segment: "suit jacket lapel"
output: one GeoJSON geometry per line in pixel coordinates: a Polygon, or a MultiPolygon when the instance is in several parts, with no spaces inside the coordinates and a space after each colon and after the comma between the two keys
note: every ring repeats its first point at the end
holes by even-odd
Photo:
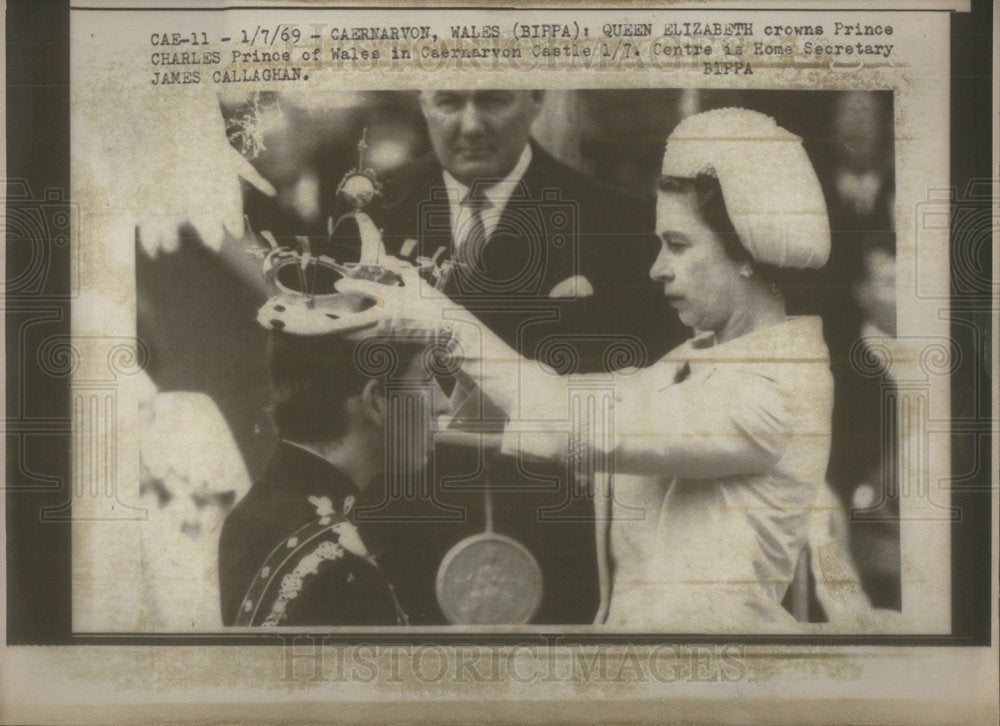
{"type": "Polygon", "coordinates": [[[420,234],[420,246],[421,254],[431,258],[441,246],[445,248],[441,261],[453,258],[454,243],[451,225],[451,213],[450,204],[441,166],[435,161],[422,188],[425,190],[422,204],[418,204],[418,227],[420,234]]]}
{"type": "Polygon", "coordinates": [[[393,179],[386,185],[387,194],[392,195],[398,192],[400,196],[392,196],[383,200],[384,213],[392,220],[389,225],[393,234],[399,237],[394,246],[397,253],[403,237],[418,239],[418,249],[410,257],[424,256],[431,257],[441,245],[445,247],[444,259],[450,258],[453,247],[451,237],[450,212],[444,183],[442,168],[435,156],[431,153],[415,161],[405,177],[393,179]]]}
{"type": "MultiPolygon", "coordinates": [[[[544,205],[538,204],[543,189],[559,182],[559,172],[553,168],[552,158],[532,140],[532,161],[504,209],[490,239],[502,247],[486,255],[488,277],[499,280],[519,280],[517,292],[535,288],[540,295],[547,295],[546,286],[551,287],[549,279],[555,271],[553,255],[544,227],[546,223],[544,205]],[[538,252],[528,248],[541,243],[541,257],[535,260],[541,269],[529,272],[524,269],[528,255],[538,252]],[[544,226],[533,235],[517,234],[519,230],[534,229],[539,221],[544,226]]],[[[451,226],[450,206],[441,165],[432,153],[416,161],[404,183],[400,199],[386,199],[385,205],[405,220],[400,226],[406,235],[418,238],[418,255],[432,257],[440,247],[446,248],[440,261],[453,258],[454,242],[451,226]]],[[[563,249],[568,253],[576,240],[568,240],[563,249]]]]}

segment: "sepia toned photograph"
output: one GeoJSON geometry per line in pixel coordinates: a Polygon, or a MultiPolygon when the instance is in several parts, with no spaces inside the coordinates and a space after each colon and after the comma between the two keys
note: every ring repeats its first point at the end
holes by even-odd
{"type": "Polygon", "coordinates": [[[997,556],[995,175],[989,73],[995,18],[990,4],[929,0],[904,7],[716,4],[386,8],[270,1],[243,6],[98,0],[10,7],[8,29],[7,372],[4,646],[0,662],[0,722],[377,722],[990,723],[996,713],[997,556]]]}
{"type": "MultiPolygon", "coordinates": [[[[136,529],[137,581],[114,575],[102,613],[122,612],[121,629],[165,631],[240,625],[611,625],[672,632],[806,632],[812,623],[855,631],[901,611],[898,506],[882,460],[882,408],[892,376],[866,367],[865,336],[893,335],[895,328],[892,95],[885,92],[735,92],[698,90],[485,90],[374,92],[301,97],[275,92],[220,106],[228,142],[261,178],[243,185],[244,234],[206,240],[193,223],[136,230],[136,300],[148,392],[140,401],[140,501],[152,515],[136,529]],[[588,385],[608,397],[601,441],[556,410],[588,385]],[[343,289],[343,279],[406,288],[407,272],[424,284],[394,312],[379,295],[343,289]],[[701,235],[716,247],[685,275],[686,253],[701,235]],[[703,378],[685,370],[702,358],[703,378]]],[[[200,226],[223,227],[207,208],[200,226]]]]}

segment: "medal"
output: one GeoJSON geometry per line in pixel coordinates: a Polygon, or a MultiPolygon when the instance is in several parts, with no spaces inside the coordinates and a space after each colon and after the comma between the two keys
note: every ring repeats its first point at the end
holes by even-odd
{"type": "Polygon", "coordinates": [[[485,532],[462,539],[448,551],[439,567],[436,582],[436,595],[440,606],[449,623],[479,625],[524,624],[529,622],[540,606],[543,592],[541,569],[529,550],[513,538],[494,532],[492,498],[487,478],[487,486],[484,492],[486,523],[485,532]]]}

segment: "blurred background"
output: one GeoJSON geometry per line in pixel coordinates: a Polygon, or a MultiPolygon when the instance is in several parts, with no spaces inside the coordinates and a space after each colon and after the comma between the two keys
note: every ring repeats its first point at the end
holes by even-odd
{"type": "MultiPolygon", "coordinates": [[[[804,283],[794,296],[792,312],[822,315],[835,379],[834,441],[828,478],[847,525],[849,549],[865,592],[875,607],[900,609],[898,502],[896,496],[892,417],[883,417],[883,405],[895,384],[876,363],[860,372],[850,361],[867,342],[895,335],[895,275],[893,115],[892,92],[656,90],[550,90],[534,130],[535,139],[557,157],[607,183],[652,199],[667,136],[682,118],[700,111],[729,106],[750,108],[773,116],[779,124],[802,137],[825,191],[834,236],[830,263],[804,283]]],[[[203,232],[182,213],[174,221],[176,237],[154,239],[138,224],[136,252],[138,335],[150,348],[149,376],[159,393],[196,392],[210,397],[227,424],[251,481],[262,471],[276,439],[267,411],[266,333],[256,324],[256,311],[266,298],[259,260],[247,253],[249,236],[226,233],[220,242],[207,244],[203,232]]],[[[228,141],[275,189],[273,197],[242,181],[243,209],[250,229],[284,235],[324,235],[339,179],[357,163],[356,144],[367,128],[367,164],[381,174],[431,151],[415,92],[355,92],[339,94],[260,93],[252,96],[218,99],[228,141]]]]}

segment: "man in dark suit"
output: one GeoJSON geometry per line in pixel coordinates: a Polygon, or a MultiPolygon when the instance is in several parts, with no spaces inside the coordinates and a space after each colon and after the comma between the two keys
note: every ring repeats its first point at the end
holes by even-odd
{"type": "Polygon", "coordinates": [[[530,138],[530,128],[543,103],[543,91],[423,91],[421,101],[434,152],[400,169],[386,183],[381,223],[388,252],[449,259],[460,264],[446,292],[475,312],[480,319],[525,357],[546,359],[562,372],[591,372],[654,361],[684,337],[680,324],[647,275],[659,247],[653,235],[654,204],[601,184],[555,159],[530,138]],[[406,239],[418,240],[412,251],[405,246],[406,239]]]}
{"type": "MultiPolygon", "coordinates": [[[[543,104],[543,91],[476,90],[472,91],[424,91],[420,99],[434,153],[402,168],[385,183],[381,221],[387,252],[407,258],[422,256],[456,264],[445,291],[526,358],[544,360],[561,373],[602,371],[654,361],[685,336],[682,327],[647,275],[659,247],[653,234],[654,206],[604,185],[557,161],[530,138],[530,129],[543,104]]],[[[437,447],[432,501],[400,503],[384,508],[383,515],[408,520],[413,533],[405,536],[425,547],[426,567],[419,580],[433,583],[435,570],[448,548],[484,525],[482,482],[486,478],[493,494],[496,530],[521,540],[539,560],[546,585],[536,623],[590,623],[598,606],[591,501],[565,471],[442,446],[437,447]]],[[[422,609],[429,622],[440,622],[441,615],[426,592],[422,609]]]]}

